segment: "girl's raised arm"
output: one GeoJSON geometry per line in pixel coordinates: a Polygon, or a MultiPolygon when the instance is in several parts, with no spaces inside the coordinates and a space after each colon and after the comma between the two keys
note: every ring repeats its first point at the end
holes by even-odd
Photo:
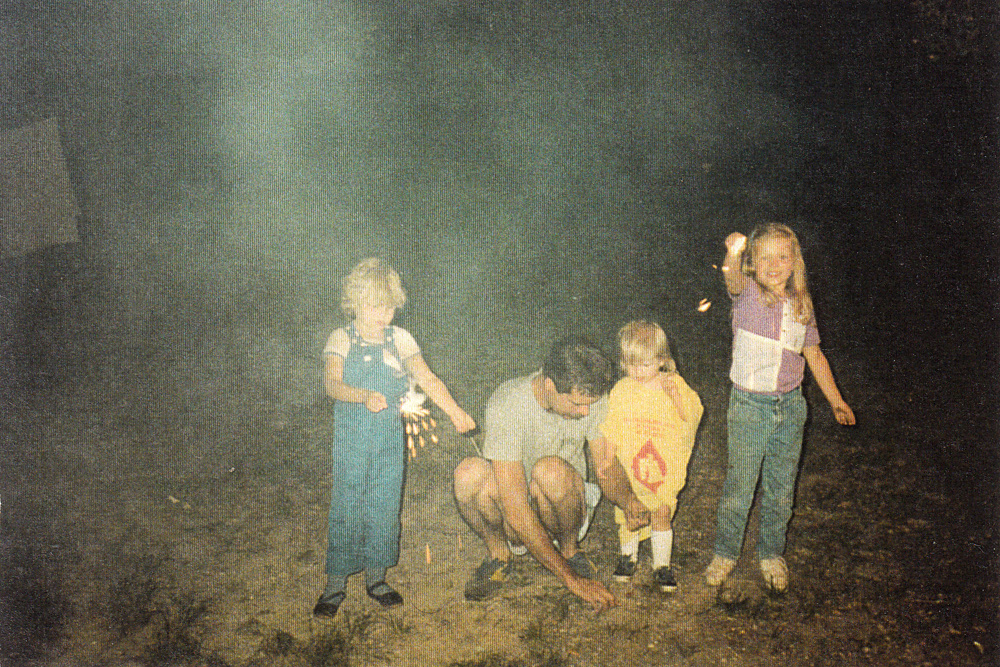
{"type": "Polygon", "coordinates": [[[744,289],[746,278],[741,269],[742,257],[747,241],[746,236],[738,232],[734,232],[725,239],[725,244],[727,248],[727,253],[723,261],[722,270],[728,292],[733,295],[739,295],[744,289]]]}

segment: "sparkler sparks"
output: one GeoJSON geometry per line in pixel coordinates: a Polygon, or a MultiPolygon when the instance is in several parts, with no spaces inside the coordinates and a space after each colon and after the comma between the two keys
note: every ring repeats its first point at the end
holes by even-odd
{"type": "Polygon", "coordinates": [[[438,436],[432,432],[436,427],[436,421],[430,414],[429,410],[424,404],[427,397],[412,387],[404,396],[400,408],[400,413],[404,422],[404,427],[406,435],[406,443],[410,458],[415,460],[417,453],[416,447],[418,443],[421,448],[426,447],[426,440],[422,432],[426,432],[427,437],[436,445],[439,441],[438,436]]]}
{"type": "Polygon", "coordinates": [[[410,421],[420,421],[420,419],[429,416],[429,410],[423,405],[426,400],[426,395],[419,392],[412,386],[403,397],[400,407],[401,414],[410,421]]]}

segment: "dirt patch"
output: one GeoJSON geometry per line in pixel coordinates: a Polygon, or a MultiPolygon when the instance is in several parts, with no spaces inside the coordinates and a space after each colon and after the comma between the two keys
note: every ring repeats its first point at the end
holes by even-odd
{"type": "MultiPolygon", "coordinates": [[[[343,610],[333,622],[313,619],[309,613],[322,586],[331,422],[329,404],[318,405],[272,423],[236,465],[201,476],[172,477],[123,465],[95,470],[89,462],[106,440],[72,420],[36,412],[7,437],[10,464],[4,468],[2,520],[3,600],[5,623],[0,655],[4,665],[492,665],[903,665],[992,664],[996,653],[996,541],[982,488],[962,486],[964,457],[954,455],[952,469],[941,469],[937,447],[913,447],[949,435],[914,420],[908,400],[889,407],[877,396],[862,397],[854,407],[866,417],[856,429],[839,429],[822,409],[821,397],[810,388],[811,418],[787,557],[794,577],[785,596],[764,594],[754,563],[744,557],[731,581],[719,591],[704,584],[701,573],[711,555],[715,508],[723,477],[725,385],[692,375],[708,409],[677,516],[674,564],[681,588],[668,596],[652,589],[647,554],[632,584],[611,584],[622,605],[596,616],[529,557],[518,559],[514,580],[492,601],[468,604],[461,595],[465,580],[484,555],[482,546],[457,516],[450,493],[450,470],[473,446],[442,426],[440,446],[423,450],[409,465],[403,511],[402,556],[389,578],[407,598],[402,608],[384,612],[364,595],[359,577],[352,578],[343,610]]],[[[608,582],[617,544],[609,505],[604,503],[583,546],[608,582]]],[[[976,446],[976,433],[967,433],[962,451],[976,446]]],[[[753,553],[753,534],[743,553],[753,553]]]]}

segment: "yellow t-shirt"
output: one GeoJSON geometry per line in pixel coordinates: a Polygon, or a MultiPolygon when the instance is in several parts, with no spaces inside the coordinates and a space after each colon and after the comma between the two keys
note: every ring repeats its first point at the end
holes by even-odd
{"type": "Polygon", "coordinates": [[[628,377],[621,379],[612,390],[609,396],[608,416],[601,426],[601,432],[609,441],[628,476],[634,492],[649,509],[654,510],[665,504],[675,507],[677,495],[685,484],[688,464],[703,411],[703,406],[698,396],[679,375],[675,374],[669,378],[677,388],[685,419],[682,419],[672,398],[661,387],[648,387],[628,377]]]}

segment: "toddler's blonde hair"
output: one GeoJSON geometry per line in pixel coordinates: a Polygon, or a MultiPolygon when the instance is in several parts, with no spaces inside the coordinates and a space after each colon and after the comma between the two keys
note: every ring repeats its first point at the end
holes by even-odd
{"type": "Polygon", "coordinates": [[[623,368],[627,365],[635,363],[646,363],[653,360],[661,361],[661,368],[668,372],[676,372],[676,365],[669,349],[669,344],[665,333],[658,324],[645,320],[635,320],[626,324],[619,330],[618,337],[621,355],[620,362],[623,368]]]}
{"type": "MultiPolygon", "coordinates": [[[[747,250],[743,255],[742,272],[758,282],[754,266],[754,258],[761,242],[773,238],[790,240],[795,255],[792,273],[786,288],[787,297],[792,305],[794,318],[802,324],[808,324],[813,318],[814,312],[813,303],[808,289],[805,266],[800,243],[794,231],[787,226],[779,223],[769,222],[755,228],[748,239],[747,250]]],[[[780,299],[762,285],[766,305],[773,308],[780,299]]]]}
{"type": "Polygon", "coordinates": [[[400,277],[394,269],[377,258],[372,257],[360,261],[342,281],[341,309],[347,317],[354,318],[359,307],[363,305],[384,306],[399,308],[405,304],[406,294],[402,287],[400,277]]]}

